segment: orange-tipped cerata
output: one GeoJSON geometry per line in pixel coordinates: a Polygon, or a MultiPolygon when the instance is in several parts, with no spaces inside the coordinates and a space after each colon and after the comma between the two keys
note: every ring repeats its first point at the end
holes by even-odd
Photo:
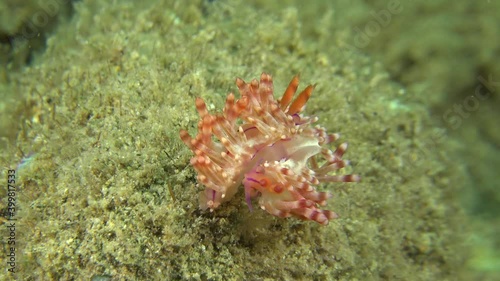
{"type": "Polygon", "coordinates": [[[322,182],[352,182],[359,181],[359,176],[341,173],[349,163],[341,158],[347,149],[347,144],[341,144],[334,151],[327,147],[339,138],[339,134],[327,134],[323,127],[311,125],[318,119],[300,115],[314,89],[313,85],[308,86],[293,99],[299,84],[299,77],[295,75],[279,101],[275,100],[273,93],[273,83],[271,75],[262,72],[259,82],[255,79],[248,83],[239,78],[235,82],[241,96],[237,100],[232,92],[227,96],[223,113],[210,114],[203,99],[197,98],[194,102],[200,118],[198,125],[198,133],[192,138],[186,130],[180,130],[180,139],[195,153],[190,162],[198,174],[197,181],[206,188],[200,195],[200,208],[214,210],[222,203],[229,200],[236,194],[238,187],[243,185],[248,206],[252,209],[252,198],[257,197],[261,209],[277,217],[287,217],[292,216],[326,225],[331,220],[337,217],[336,213],[321,208],[331,196],[330,193],[316,191],[315,187],[322,182]]]}

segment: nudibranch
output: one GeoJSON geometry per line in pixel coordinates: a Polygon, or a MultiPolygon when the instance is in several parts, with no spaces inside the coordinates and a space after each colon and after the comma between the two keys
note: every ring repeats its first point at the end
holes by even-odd
{"type": "Polygon", "coordinates": [[[324,127],[311,125],[319,118],[300,115],[314,89],[314,85],[309,85],[293,100],[299,84],[299,76],[294,76],[280,100],[275,100],[273,93],[273,83],[271,75],[262,72],[260,82],[255,79],[248,83],[237,77],[236,82],[241,97],[237,100],[232,92],[228,95],[222,113],[210,114],[203,98],[196,98],[195,105],[200,117],[198,124],[198,133],[193,139],[186,130],[180,130],[180,138],[193,151],[194,155],[190,162],[196,171],[198,182],[205,187],[199,198],[200,208],[214,210],[222,203],[231,199],[236,193],[239,186],[243,185],[247,204],[252,210],[251,199],[258,196],[260,208],[275,216],[280,217],[294,216],[306,220],[312,220],[324,225],[338,216],[334,212],[320,208],[331,197],[330,193],[316,191],[315,187],[324,182],[356,182],[360,180],[360,176],[341,173],[349,163],[341,158],[347,149],[347,143],[340,144],[333,152],[327,145],[339,139],[339,134],[328,134],[324,127]]]}

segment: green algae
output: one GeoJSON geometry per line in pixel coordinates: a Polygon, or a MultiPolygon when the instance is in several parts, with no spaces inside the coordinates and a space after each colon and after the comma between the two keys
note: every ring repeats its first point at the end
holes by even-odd
{"type": "MultiPolygon", "coordinates": [[[[436,104],[425,87],[392,78],[390,62],[381,63],[363,52],[368,48],[352,48],[356,30],[348,26],[349,20],[362,19],[367,7],[335,5],[324,2],[304,7],[290,0],[278,7],[263,1],[253,3],[217,1],[174,1],[142,3],[122,2],[113,4],[91,1],[74,3],[75,16],[49,38],[45,52],[21,72],[9,74],[10,83],[2,86],[2,91],[9,98],[7,119],[20,118],[15,127],[2,116],[2,128],[6,128],[1,160],[5,167],[14,167],[31,152],[37,155],[20,172],[18,249],[19,253],[17,278],[21,280],[64,280],[109,277],[114,280],[455,280],[471,276],[463,270],[471,251],[462,242],[467,238],[466,217],[460,203],[460,193],[468,181],[455,153],[461,147],[429,112],[428,107],[436,104]],[[318,83],[305,113],[317,115],[320,123],[332,132],[339,132],[350,145],[346,157],[352,161],[354,171],[363,176],[362,183],[323,186],[335,195],[328,207],[342,216],[325,228],[312,223],[274,218],[259,210],[249,212],[241,193],[213,213],[198,210],[195,174],[188,164],[191,155],[178,138],[179,128],[194,129],[197,123],[193,97],[203,96],[210,110],[221,110],[227,92],[236,90],[234,80],[236,76],[250,81],[264,71],[273,74],[276,92],[282,92],[293,75],[300,72],[302,84],[318,83]]],[[[468,262],[473,268],[481,268],[474,262],[468,262]]]]}

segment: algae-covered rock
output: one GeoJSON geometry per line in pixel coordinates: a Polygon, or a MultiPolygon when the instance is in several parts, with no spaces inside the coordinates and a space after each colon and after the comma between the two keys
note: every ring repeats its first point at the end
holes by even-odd
{"type": "MultiPolygon", "coordinates": [[[[277,7],[265,0],[250,4],[242,1],[201,1],[125,2],[80,1],[74,3],[75,15],[46,41],[47,47],[31,66],[11,75],[11,82],[2,86],[2,92],[9,97],[9,117],[18,124],[6,131],[1,158],[3,166],[15,169],[18,183],[16,194],[16,277],[20,280],[69,280],[73,279],[116,280],[458,280],[467,276],[463,268],[470,251],[463,245],[465,220],[458,193],[465,182],[463,166],[456,165],[455,151],[459,146],[430,114],[422,97],[395,82],[386,66],[352,45],[347,39],[353,32],[345,23],[351,13],[361,19],[364,9],[359,3],[349,8],[325,3],[303,7],[290,1],[277,7]],[[273,217],[261,210],[248,211],[242,190],[233,199],[211,213],[198,209],[197,194],[201,189],[189,164],[190,152],[182,143],[178,134],[180,128],[196,129],[198,119],[194,106],[195,97],[202,96],[210,111],[221,110],[227,93],[237,90],[233,79],[240,77],[249,81],[264,71],[273,75],[277,95],[281,94],[294,74],[300,73],[302,84],[317,84],[306,110],[330,131],[341,132],[343,141],[349,142],[348,158],[362,182],[354,184],[329,184],[321,187],[335,194],[328,206],[341,216],[326,227],[311,223],[273,217]]],[[[7,206],[8,194],[2,190],[3,207],[7,206]]],[[[8,170],[2,170],[2,179],[7,179],[8,170]]],[[[2,224],[8,223],[9,216],[3,215],[2,224]]],[[[3,277],[11,278],[12,274],[4,270],[3,277]]],[[[7,259],[3,254],[0,262],[5,265],[7,259]]]]}
{"type": "Polygon", "coordinates": [[[0,82],[6,82],[9,78],[8,73],[17,71],[23,66],[29,64],[37,52],[43,51],[48,35],[53,31],[57,24],[71,14],[71,1],[65,0],[59,0],[37,1],[33,0],[25,1],[6,0],[0,2],[0,82]]]}

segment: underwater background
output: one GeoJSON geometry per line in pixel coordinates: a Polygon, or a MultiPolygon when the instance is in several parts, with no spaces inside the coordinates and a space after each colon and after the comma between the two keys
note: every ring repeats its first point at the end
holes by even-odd
{"type": "Polygon", "coordinates": [[[0,187],[1,280],[500,280],[500,191],[497,180],[500,163],[499,97],[500,85],[500,1],[360,1],[188,1],[136,1],[0,0],[0,187]],[[178,137],[181,127],[194,132],[198,120],[194,105],[194,97],[204,97],[211,112],[222,111],[227,93],[236,91],[235,77],[249,81],[264,72],[273,75],[276,97],[282,94],[292,77],[300,72],[302,85],[317,84],[305,112],[316,117],[331,132],[339,132],[349,144],[347,156],[362,182],[354,184],[328,184],[321,187],[335,195],[327,206],[341,216],[325,227],[311,222],[276,218],[260,210],[248,211],[242,191],[211,214],[198,208],[196,175],[189,164],[191,154],[178,137]]]}

